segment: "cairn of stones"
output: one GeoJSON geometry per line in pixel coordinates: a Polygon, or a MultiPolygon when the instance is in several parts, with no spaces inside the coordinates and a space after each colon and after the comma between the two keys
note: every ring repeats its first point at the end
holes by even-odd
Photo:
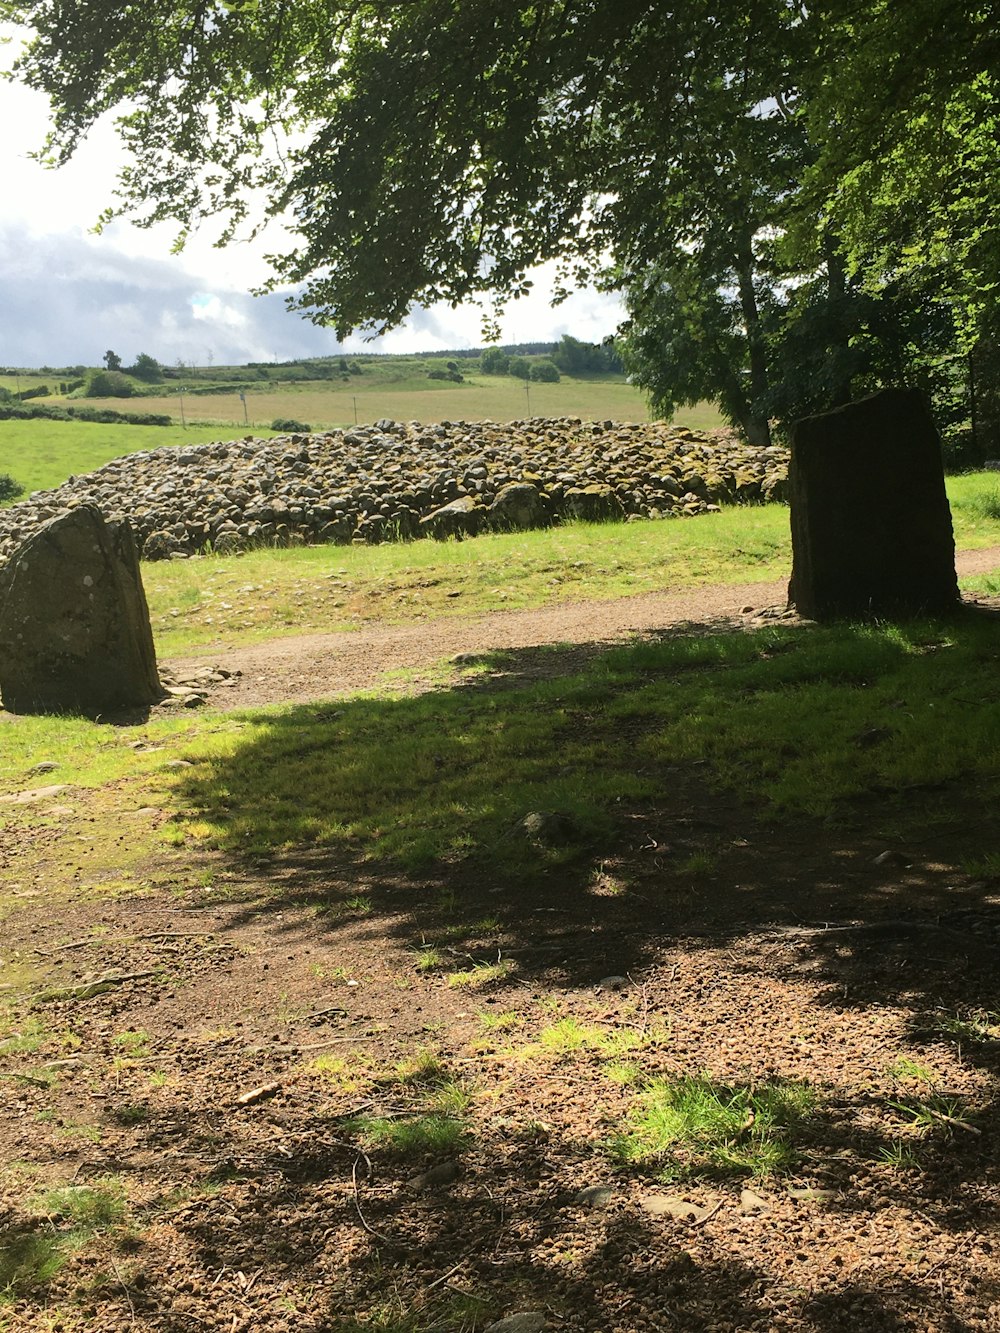
{"type": "Polygon", "coordinates": [[[295,544],[370,544],[426,536],[472,536],[480,532],[542,526],[572,518],[614,520],[680,517],[710,512],[727,503],[756,503],[784,498],[788,459],[785,449],[752,447],[728,430],[701,432],[658,423],[632,424],[562,418],[493,422],[404,423],[386,420],[352,429],[163,448],[130,454],[0,512],[0,565],[44,523],[76,505],[95,505],[109,521],[127,519],[145,561],[295,544]]]}

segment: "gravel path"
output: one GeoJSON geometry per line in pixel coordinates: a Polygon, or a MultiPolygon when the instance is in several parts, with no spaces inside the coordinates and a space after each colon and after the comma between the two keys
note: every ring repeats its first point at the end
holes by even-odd
{"type": "MultiPolygon", "coordinates": [[[[216,693],[212,704],[229,708],[259,705],[280,700],[298,704],[376,685],[388,671],[409,670],[419,673],[453,656],[565,643],[599,646],[690,622],[705,628],[725,628],[747,623],[747,609],[782,608],[787,587],[784,581],[731,585],[706,585],[672,593],[647,594],[612,600],[565,603],[527,611],[500,610],[474,619],[447,618],[385,626],[377,625],[350,632],[288,636],[248,647],[213,653],[210,662],[238,675],[230,689],[216,693]]],[[[960,578],[1000,569],[1000,547],[958,552],[956,562],[960,578]]],[[[170,661],[169,666],[178,677],[206,663],[207,655],[170,661]]]]}

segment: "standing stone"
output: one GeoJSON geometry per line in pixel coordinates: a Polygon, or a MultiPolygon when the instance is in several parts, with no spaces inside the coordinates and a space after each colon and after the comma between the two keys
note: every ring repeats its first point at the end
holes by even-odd
{"type": "Polygon", "coordinates": [[[889,389],[835,410],[799,421],[793,429],[789,480],[793,564],[788,599],[802,615],[816,619],[950,613],[959,605],[951,515],[945,490],[939,437],[922,394],[917,390],[889,389]]]}
{"type": "Polygon", "coordinates": [[[48,521],[19,548],[0,571],[0,699],[11,712],[81,712],[87,715],[150,704],[164,697],[157,672],[151,628],[132,531],[127,521],[107,524],[97,506],[83,504],[48,521]]]}

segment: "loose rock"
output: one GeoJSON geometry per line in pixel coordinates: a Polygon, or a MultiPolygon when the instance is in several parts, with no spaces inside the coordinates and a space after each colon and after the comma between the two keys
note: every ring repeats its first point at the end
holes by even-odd
{"type": "Polygon", "coordinates": [[[678,1197],[658,1194],[648,1194],[640,1197],[639,1203],[644,1212],[652,1216],[667,1216],[681,1221],[698,1222],[708,1217],[712,1210],[678,1197]]]}
{"type": "Polygon", "coordinates": [[[408,1183],[413,1188],[420,1190],[448,1185],[456,1181],[461,1173],[461,1165],[455,1161],[447,1161],[438,1164],[411,1178],[408,1183]]]}
{"type": "Polygon", "coordinates": [[[575,1203],[593,1210],[601,1210],[607,1207],[614,1195],[614,1190],[611,1185],[598,1185],[588,1186],[580,1190],[575,1197],[575,1203]]]}
{"type": "Polygon", "coordinates": [[[544,1315],[538,1312],[528,1312],[508,1316],[487,1326],[483,1333],[539,1333],[546,1327],[546,1319],[544,1315]]]}

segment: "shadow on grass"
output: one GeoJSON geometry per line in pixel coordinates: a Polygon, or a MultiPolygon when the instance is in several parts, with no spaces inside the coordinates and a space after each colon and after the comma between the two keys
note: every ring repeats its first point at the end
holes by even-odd
{"type": "Polygon", "coordinates": [[[707,635],[693,632],[598,653],[576,647],[486,655],[464,665],[468,676],[454,685],[412,697],[364,697],[246,714],[242,735],[227,751],[199,761],[180,787],[184,809],[177,823],[267,885],[274,906],[308,905],[337,923],[358,880],[402,930],[438,913],[443,899],[450,915],[501,915],[516,935],[521,909],[559,908],[592,921],[639,913],[649,933],[743,933],[761,924],[918,917],[944,947],[978,932],[994,872],[1000,876],[994,797],[1000,765],[1000,624],[972,613],[954,624],[794,629],[707,635]]]}
{"type": "MultiPolygon", "coordinates": [[[[673,973],[664,958],[711,950],[764,997],[776,982],[800,983],[832,1010],[903,1011],[916,1038],[961,1044],[965,1063],[995,1082],[998,1060],[995,954],[1000,911],[996,882],[1000,632],[994,620],[967,615],[955,623],[680,636],[602,653],[526,650],[471,662],[461,683],[414,698],[360,698],[248,715],[236,747],[197,764],[184,779],[181,830],[214,844],[227,869],[234,928],[270,910],[274,934],[304,932],[358,945],[470,980],[470,1005],[577,996],[609,973],[656,978],[649,992],[669,1011],[673,973]],[[488,977],[484,970],[502,958],[513,970],[488,977]]],[[[266,1268],[274,1291],[293,1280],[314,1293],[304,1328],[474,1329],[515,1310],[545,1309],[577,1328],[914,1328],[914,1310],[930,1325],[965,1328],[933,1263],[918,1281],[889,1253],[867,1260],[852,1239],[852,1273],[799,1205],[781,1196],[774,1219],[740,1217],[737,1181],[709,1182],[727,1198],[719,1234],[646,1218],[629,1189],[659,1185],[656,1163],[613,1168],[595,1138],[519,1137],[483,1115],[456,1152],[462,1168],[449,1188],[422,1194],[411,1179],[435,1154],[400,1163],[371,1149],[371,1174],[351,1121],[371,1097],[341,1108],[293,1083],[261,1111],[229,1112],[224,1141],[211,1147],[226,1206],[207,1195],[173,1221],[191,1246],[196,1276],[217,1302],[246,1295],[236,1279],[266,1268]],[[580,1207],[575,1191],[612,1173],[622,1196],[602,1215],[580,1207]],[[486,1300],[478,1312],[460,1303],[472,1291],[486,1300]]],[[[898,1092],[899,1109],[855,1081],[848,1093],[823,1082],[818,1105],[789,1136],[800,1176],[831,1191],[829,1224],[860,1236],[886,1204],[916,1212],[964,1244],[986,1226],[1000,1173],[994,1094],[936,1102],[925,1091],[898,1092]],[[929,1117],[910,1163],[904,1156],[909,1107],[929,1117]],[[871,1175],[897,1149],[900,1169],[871,1175]]],[[[178,1141],[197,1147],[201,1110],[173,1105],[163,1113],[178,1141]]],[[[163,1329],[188,1325],[150,1288],[130,1298],[163,1329]]],[[[738,1026],[709,981],[684,1004],[738,1026]]],[[[156,1142],[165,1129],[155,1112],[144,1131],[156,1142]]],[[[553,1064],[554,1095],[573,1086],[553,1064]]],[[[482,1063],[486,1097],[498,1064],[482,1063]]]]}

